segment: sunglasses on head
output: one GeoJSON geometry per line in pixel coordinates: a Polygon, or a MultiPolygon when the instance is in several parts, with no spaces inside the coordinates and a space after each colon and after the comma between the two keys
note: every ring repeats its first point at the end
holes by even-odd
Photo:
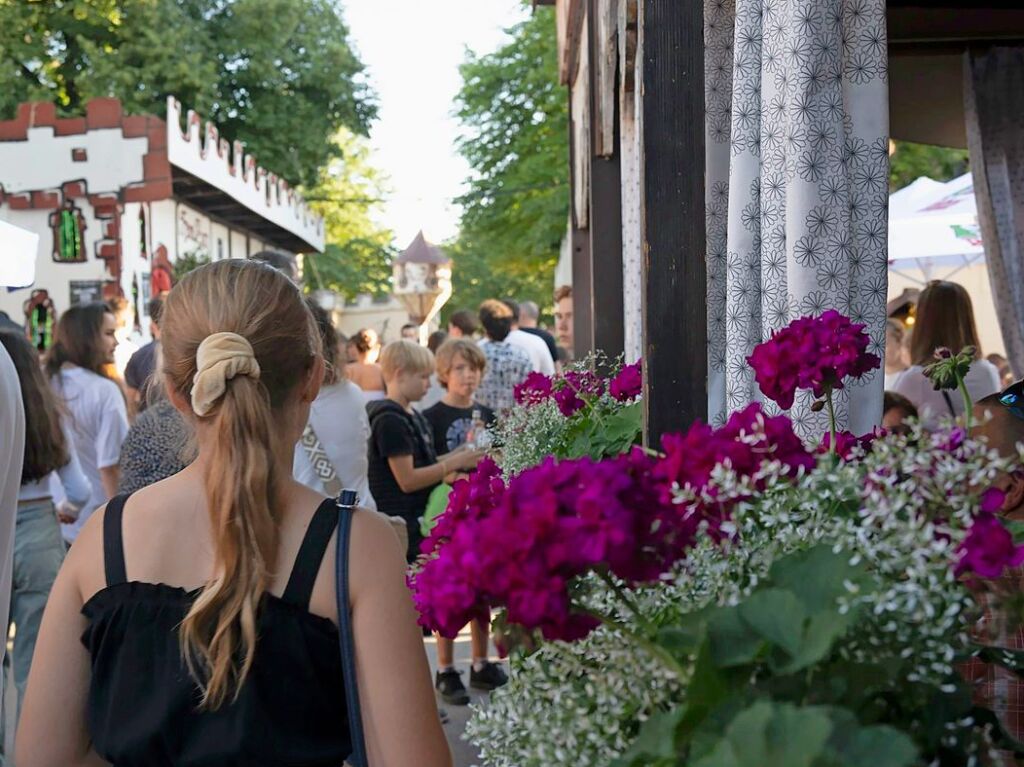
{"type": "Polygon", "coordinates": [[[1001,392],[999,399],[1000,403],[1004,406],[1016,417],[1024,420],[1024,379],[1023,379],[1012,384],[1001,392]]]}

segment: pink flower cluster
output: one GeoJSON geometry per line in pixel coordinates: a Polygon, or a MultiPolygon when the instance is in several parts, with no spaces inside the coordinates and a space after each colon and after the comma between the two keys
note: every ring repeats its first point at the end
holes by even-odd
{"type": "Polygon", "coordinates": [[[664,459],[658,465],[656,474],[668,483],[690,488],[696,493],[705,492],[713,471],[719,464],[728,465],[740,476],[753,476],[765,462],[780,461],[788,475],[795,476],[801,470],[810,471],[817,463],[794,431],[791,421],[785,416],[767,416],[759,404],[753,403],[743,410],[734,412],[723,427],[717,430],[701,422],[696,423],[683,435],[666,435],[663,440],[664,459]]]}
{"type": "Polygon", "coordinates": [[[755,378],[763,394],[776,402],[784,409],[791,408],[797,390],[812,390],[816,397],[823,397],[827,389],[842,389],[846,377],[859,378],[879,366],[881,361],[879,357],[866,351],[870,340],[862,324],[856,324],[835,310],[829,310],[817,317],[803,317],[773,334],[770,339],[756,346],[747,360],[755,372],[755,378]]]}
{"type": "Polygon", "coordinates": [[[996,488],[990,488],[981,496],[981,512],[974,520],[965,539],[961,543],[958,550],[959,557],[955,571],[957,575],[968,573],[988,579],[998,579],[1009,568],[1018,567],[1024,563],[1024,546],[1015,545],[1011,533],[995,515],[1002,507],[1005,497],[1004,492],[996,488]]]}
{"type": "Polygon", "coordinates": [[[609,384],[609,393],[616,400],[622,402],[631,400],[639,396],[642,392],[642,363],[638,361],[634,364],[624,366],[609,384]]]}
{"type": "Polygon", "coordinates": [[[557,463],[553,458],[516,476],[504,487],[492,463],[483,465],[471,479],[455,484],[447,511],[421,550],[429,557],[411,582],[422,625],[438,629],[444,636],[454,636],[471,618],[485,617],[492,606],[505,605],[510,621],[530,629],[540,629],[546,638],[572,640],[584,636],[598,624],[594,617],[571,610],[570,581],[589,570],[606,570],[630,583],[655,580],[693,544],[699,520],[681,515],[677,507],[664,503],[654,471],[657,461],[636,450],[628,454],[597,463],[587,458],[557,463]]]}
{"type": "Polygon", "coordinates": [[[726,461],[739,473],[749,475],[758,471],[766,461],[780,461],[791,475],[814,466],[814,458],[803,446],[786,417],[766,417],[756,404],[736,414],[719,430],[698,423],[685,435],[665,438],[666,457],[655,459],[638,450],[599,463],[587,458],[558,462],[553,457],[503,483],[496,465],[483,461],[474,475],[454,485],[447,510],[420,549],[428,558],[411,582],[421,623],[452,637],[472,618],[486,618],[491,607],[506,606],[509,620],[530,629],[540,629],[546,638],[572,640],[585,635],[598,624],[591,616],[573,611],[569,592],[574,578],[589,571],[609,572],[630,584],[655,581],[686,554],[707,522],[707,533],[714,536],[729,510],[725,503],[676,503],[675,490],[682,485],[705,491],[715,465],[726,461]]]}
{"type": "MultiPolygon", "coordinates": [[[[583,409],[589,401],[599,398],[606,391],[606,381],[591,371],[570,371],[561,376],[552,378],[536,372],[529,374],[525,380],[514,388],[515,401],[519,404],[530,406],[553,398],[561,413],[568,418],[583,409]]],[[[634,364],[625,366],[613,377],[607,387],[609,394],[618,401],[625,402],[634,399],[642,393],[642,366],[640,361],[634,364]]]]}
{"type": "MultiPolygon", "coordinates": [[[[884,433],[880,430],[862,435],[858,437],[851,432],[844,430],[836,432],[836,448],[835,453],[844,461],[849,460],[854,454],[856,449],[860,448],[866,451],[870,450],[873,441],[884,433]]],[[[831,434],[827,432],[823,435],[817,450],[819,454],[829,453],[831,445],[831,434]]]]}
{"type": "Polygon", "coordinates": [[[527,405],[538,404],[550,398],[553,392],[553,379],[539,372],[531,372],[523,382],[514,387],[514,397],[517,404],[527,405]]]}

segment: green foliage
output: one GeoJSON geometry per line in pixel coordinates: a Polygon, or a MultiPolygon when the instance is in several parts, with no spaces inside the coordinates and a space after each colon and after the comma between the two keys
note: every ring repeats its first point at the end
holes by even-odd
{"type": "Polygon", "coordinates": [[[943,182],[951,180],[968,171],[968,152],[964,150],[900,141],[895,141],[895,153],[890,157],[890,190],[895,191],[906,186],[918,178],[924,176],[943,182]]]}
{"type": "Polygon", "coordinates": [[[28,99],[53,100],[64,115],[81,114],[88,99],[98,96],[118,96],[128,112],[165,115],[166,97],[171,94],[218,125],[224,138],[242,141],[264,167],[295,184],[313,184],[318,170],[339,153],[331,139],[342,125],[364,134],[377,109],[362,77],[363,67],[348,42],[348,31],[335,2],[325,0],[0,0],[0,54],[7,62],[0,70],[0,115],[11,117],[17,104],[28,99]]]}
{"type": "Polygon", "coordinates": [[[211,262],[210,255],[200,250],[191,250],[178,257],[172,265],[172,277],[175,283],[179,281],[187,274],[195,269],[210,263],[211,262]]]}
{"type": "Polygon", "coordinates": [[[636,401],[624,406],[607,402],[598,403],[595,408],[572,418],[567,429],[560,437],[560,441],[552,453],[561,459],[572,459],[588,456],[595,459],[623,454],[637,441],[642,432],[642,402],[636,401]],[[609,408],[599,406],[605,403],[609,408]]]}
{"type": "MultiPolygon", "coordinates": [[[[851,563],[851,555],[827,545],[819,545],[776,559],[765,583],[734,605],[711,606],[686,615],[659,630],[656,640],[684,663],[693,664],[685,703],[656,713],[643,724],[631,748],[613,763],[613,767],[902,767],[918,763],[919,755],[942,756],[942,763],[959,764],[978,748],[977,735],[964,725],[989,716],[990,712],[972,708],[967,685],[957,676],[935,685],[908,679],[906,658],[896,657],[875,665],[857,662],[842,651],[844,639],[859,620],[858,596],[879,588],[864,562],[851,563]]],[[[1020,654],[978,647],[984,659],[1018,668],[1020,654]]],[[[1010,748],[1018,747],[997,727],[994,737],[1010,748]]]]}
{"type": "Polygon", "coordinates": [[[553,275],[568,216],[568,112],[566,91],[558,82],[557,47],[553,9],[539,6],[530,18],[508,29],[509,42],[496,51],[483,57],[470,54],[461,68],[463,82],[455,110],[463,128],[457,147],[472,169],[467,191],[458,201],[463,207],[459,237],[451,247],[454,295],[448,311],[478,306],[485,298],[510,297],[533,300],[542,306],[550,305],[553,275]]]}
{"type": "Polygon", "coordinates": [[[312,208],[324,218],[326,246],[323,254],[308,257],[305,273],[306,284],[310,289],[329,288],[349,299],[363,293],[375,296],[390,294],[393,252],[391,231],[378,223],[381,213],[381,204],[387,191],[386,180],[372,163],[370,149],[367,140],[343,128],[334,139],[341,158],[332,161],[320,171],[315,185],[305,191],[305,195],[312,208]]]}

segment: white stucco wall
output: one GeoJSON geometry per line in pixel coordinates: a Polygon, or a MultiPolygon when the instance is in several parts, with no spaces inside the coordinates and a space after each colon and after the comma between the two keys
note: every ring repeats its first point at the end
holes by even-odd
{"type": "Polygon", "coordinates": [[[100,222],[94,217],[92,208],[86,200],[76,200],[85,222],[83,244],[89,257],[84,263],[58,263],[53,260],[53,231],[49,222],[50,210],[11,210],[7,204],[0,205],[0,219],[40,235],[36,265],[36,282],[32,287],[13,291],[0,290],[0,310],[7,312],[16,322],[23,323],[23,305],[34,289],[47,289],[58,312],[64,311],[70,304],[70,281],[101,281],[110,279],[104,261],[93,258],[95,243],[102,235],[100,222]]]}
{"type": "Polygon", "coordinates": [[[116,192],[127,184],[141,182],[144,178],[142,157],[148,151],[146,137],[124,138],[120,128],[93,130],[83,134],[55,136],[52,126],[28,129],[28,141],[0,141],[0,183],[8,194],[41,189],[59,189],[66,181],[85,180],[89,194],[116,192]],[[87,159],[82,162],[72,161],[73,149],[86,149],[87,159]]]}

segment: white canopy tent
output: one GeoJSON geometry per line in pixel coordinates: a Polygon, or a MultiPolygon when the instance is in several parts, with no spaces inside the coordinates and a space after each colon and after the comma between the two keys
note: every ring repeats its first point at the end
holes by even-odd
{"type": "Polygon", "coordinates": [[[983,263],[985,254],[979,227],[972,175],[968,173],[945,184],[923,177],[891,195],[889,199],[889,243],[888,248],[890,272],[904,273],[923,273],[925,282],[931,279],[949,279],[966,267],[983,263]]]}
{"type": "Polygon", "coordinates": [[[889,241],[888,245],[889,277],[888,300],[896,305],[934,279],[950,280],[961,284],[971,297],[982,349],[986,353],[1005,353],[1005,346],[994,304],[977,212],[972,175],[969,173],[946,183],[922,177],[889,197],[889,241]]]}
{"type": "Polygon", "coordinates": [[[20,288],[32,285],[35,279],[36,263],[39,237],[36,233],[25,230],[4,221],[0,220],[0,287],[20,288]]]}

